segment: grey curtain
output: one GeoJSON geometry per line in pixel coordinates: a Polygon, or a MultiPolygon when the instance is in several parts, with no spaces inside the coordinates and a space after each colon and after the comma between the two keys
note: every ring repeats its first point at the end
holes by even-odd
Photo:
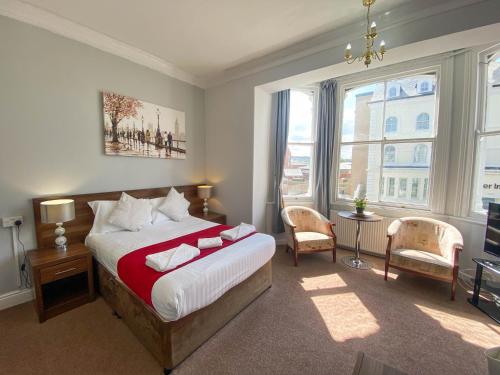
{"type": "Polygon", "coordinates": [[[283,176],[284,161],[287,147],[288,130],[289,126],[290,100],[290,90],[285,90],[277,93],[276,101],[275,122],[275,132],[274,137],[275,141],[274,148],[274,169],[273,194],[274,198],[273,215],[273,233],[280,233],[284,231],[284,225],[281,216],[281,203],[282,199],[281,195],[280,186],[283,176]]]}
{"type": "Polygon", "coordinates": [[[336,90],[337,84],[335,80],[331,79],[321,82],[320,86],[318,124],[317,129],[317,143],[315,163],[316,170],[314,184],[315,201],[316,209],[329,219],[331,183],[331,173],[333,160],[335,128],[336,108],[336,90]]]}

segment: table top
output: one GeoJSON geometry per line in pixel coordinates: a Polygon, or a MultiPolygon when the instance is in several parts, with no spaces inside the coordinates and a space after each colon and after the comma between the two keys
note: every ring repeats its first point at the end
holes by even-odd
{"type": "Polygon", "coordinates": [[[349,211],[341,211],[337,213],[340,217],[351,220],[361,221],[370,222],[375,222],[380,221],[384,218],[380,216],[375,214],[360,216],[359,217],[356,213],[349,211]]]}
{"type": "Polygon", "coordinates": [[[498,261],[493,261],[485,259],[477,258],[473,258],[473,261],[478,264],[499,275],[500,275],[500,265],[498,261]]]}
{"type": "Polygon", "coordinates": [[[28,257],[30,261],[31,266],[35,268],[42,266],[48,266],[66,261],[72,260],[78,258],[91,254],[89,250],[85,246],[83,243],[72,243],[74,244],[69,244],[66,251],[60,250],[54,248],[46,249],[37,249],[28,251],[28,257]]]}

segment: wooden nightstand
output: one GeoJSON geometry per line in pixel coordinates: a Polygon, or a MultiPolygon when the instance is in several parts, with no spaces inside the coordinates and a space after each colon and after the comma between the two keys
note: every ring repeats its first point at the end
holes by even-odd
{"type": "Polygon", "coordinates": [[[215,222],[221,224],[226,224],[226,215],[210,211],[206,214],[206,215],[202,212],[192,214],[192,216],[194,216],[208,221],[215,222]]]}
{"type": "Polygon", "coordinates": [[[40,323],[45,320],[95,299],[93,273],[92,254],[82,243],[68,245],[67,251],[61,251],[54,248],[29,251],[28,256],[32,271],[35,294],[36,308],[40,323]]]}

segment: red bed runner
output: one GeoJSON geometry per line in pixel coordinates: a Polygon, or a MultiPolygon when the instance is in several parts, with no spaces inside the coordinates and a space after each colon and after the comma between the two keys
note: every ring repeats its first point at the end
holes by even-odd
{"type": "Polygon", "coordinates": [[[222,231],[233,228],[230,226],[222,225],[218,225],[213,227],[160,243],[152,245],[130,252],[119,259],[117,267],[119,278],[145,302],[152,306],[151,296],[152,288],[156,281],[164,275],[197,260],[205,257],[254,234],[252,233],[235,241],[223,240],[223,246],[205,249],[200,249],[200,255],[186,262],[171,270],[164,272],[158,272],[145,265],[147,255],[165,251],[176,247],[182,244],[186,244],[197,247],[198,239],[203,238],[218,237],[222,231]]]}

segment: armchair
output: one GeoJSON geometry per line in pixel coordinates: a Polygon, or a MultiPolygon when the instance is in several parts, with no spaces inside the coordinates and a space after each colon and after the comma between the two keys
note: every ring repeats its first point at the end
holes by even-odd
{"type": "Polygon", "coordinates": [[[459,253],[463,248],[463,239],[459,231],[451,225],[434,219],[414,217],[407,217],[393,221],[388,229],[388,243],[385,261],[385,279],[386,281],[389,267],[431,278],[451,283],[451,300],[454,300],[459,266],[459,253]]]}
{"type": "Polygon", "coordinates": [[[298,267],[298,253],[309,253],[325,251],[332,251],[333,262],[336,262],[336,236],[333,230],[334,224],[318,212],[310,208],[297,206],[290,206],[285,208],[280,212],[284,223],[287,242],[287,250],[292,249],[294,257],[294,265],[298,267]]]}

